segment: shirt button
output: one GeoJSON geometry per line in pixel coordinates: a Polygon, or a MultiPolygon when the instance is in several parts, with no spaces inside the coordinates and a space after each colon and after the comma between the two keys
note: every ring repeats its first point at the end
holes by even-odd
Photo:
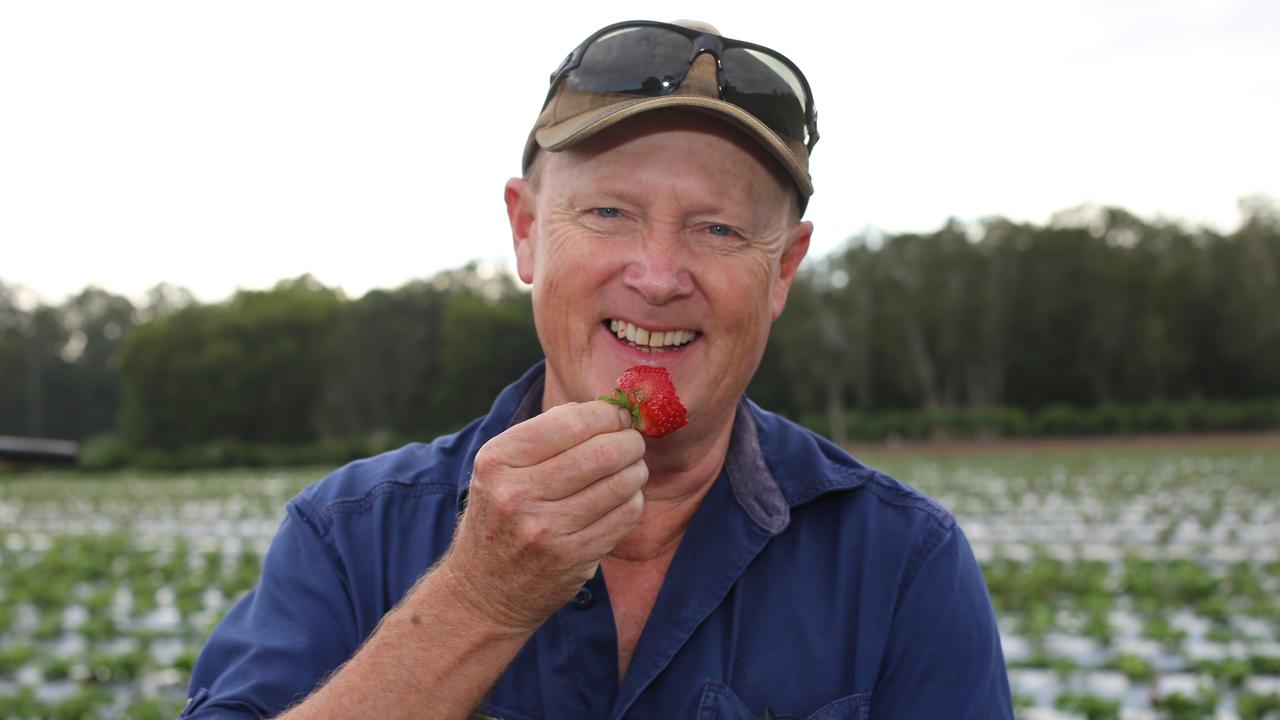
{"type": "Polygon", "coordinates": [[[575,608],[582,610],[589,608],[592,604],[593,596],[590,590],[586,587],[582,587],[577,592],[571,602],[575,608]]]}

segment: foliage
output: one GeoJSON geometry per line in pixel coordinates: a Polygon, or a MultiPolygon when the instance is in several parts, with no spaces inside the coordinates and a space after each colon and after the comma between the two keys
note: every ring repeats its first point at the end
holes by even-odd
{"type": "Polygon", "coordinates": [[[1240,696],[1237,700],[1237,712],[1242,720],[1265,720],[1280,718],[1280,694],[1251,694],[1247,693],[1240,696]]]}
{"type": "Polygon", "coordinates": [[[1089,720],[1120,720],[1120,701],[1108,700],[1085,694],[1073,693],[1066,693],[1058,696],[1054,703],[1056,708],[1083,715],[1089,720]]]}
{"type": "Polygon", "coordinates": [[[341,301],[337,294],[303,278],[268,292],[241,292],[224,305],[191,305],[166,318],[139,326],[121,348],[123,398],[121,431],[134,446],[173,450],[190,444],[225,439],[253,442],[299,442],[315,436],[312,424],[323,360],[316,348],[338,315],[341,301]]]}
{"type": "Polygon", "coordinates": [[[1112,659],[1112,666],[1126,676],[1130,681],[1137,682],[1146,681],[1152,677],[1154,669],[1149,661],[1131,653],[1121,653],[1112,659]]]}
{"type": "Polygon", "coordinates": [[[1254,199],[1245,204],[1246,222],[1230,236],[1164,222],[1147,223],[1120,209],[1087,207],[1061,213],[1047,226],[1019,224],[995,217],[966,227],[953,221],[934,233],[881,236],[871,232],[855,238],[845,250],[814,262],[796,281],[790,306],[773,334],[757,386],[781,411],[807,419],[834,437],[847,430],[844,412],[830,413],[828,406],[851,406],[860,411],[1014,408],[1032,418],[1054,406],[1032,432],[1103,432],[1199,430],[1201,426],[1276,427],[1275,407],[1230,418],[1230,403],[1280,396],[1280,366],[1268,359],[1280,356],[1280,324],[1274,311],[1280,285],[1280,210],[1270,200],[1254,199]],[[1077,426],[1076,408],[1092,412],[1087,431],[1077,426]],[[1146,415],[1130,418],[1123,409],[1145,405],[1146,415]]]}
{"type": "Polygon", "coordinates": [[[1207,717],[1213,717],[1216,708],[1220,697],[1218,692],[1208,689],[1195,696],[1190,696],[1180,693],[1174,693],[1158,699],[1154,704],[1166,713],[1169,720],[1201,720],[1207,717]]]}

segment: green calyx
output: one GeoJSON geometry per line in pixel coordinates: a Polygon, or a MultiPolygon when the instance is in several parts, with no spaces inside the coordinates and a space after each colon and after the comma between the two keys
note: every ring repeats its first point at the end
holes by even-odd
{"type": "Polygon", "coordinates": [[[598,399],[609,403],[619,407],[629,412],[632,418],[632,428],[638,430],[641,422],[639,408],[633,404],[627,394],[622,390],[615,387],[611,395],[601,396],[598,399]]]}

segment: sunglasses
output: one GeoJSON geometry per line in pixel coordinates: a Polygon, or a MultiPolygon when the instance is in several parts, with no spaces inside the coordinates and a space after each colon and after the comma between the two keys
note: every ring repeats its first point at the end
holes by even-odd
{"type": "Polygon", "coordinates": [[[576,47],[551,76],[545,108],[563,80],[573,90],[653,97],[665,96],[680,87],[700,53],[709,52],[717,61],[717,81],[720,98],[750,113],[779,135],[802,143],[810,153],[819,138],[814,104],[808,82],[795,64],[782,55],[766,47],[676,25],[647,21],[628,21],[601,28],[576,47]]]}

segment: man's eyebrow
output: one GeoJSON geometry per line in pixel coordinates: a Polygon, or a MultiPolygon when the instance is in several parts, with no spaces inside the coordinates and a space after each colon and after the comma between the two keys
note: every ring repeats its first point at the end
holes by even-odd
{"type": "MultiPolygon", "coordinates": [[[[691,223],[721,223],[750,230],[755,234],[768,234],[781,229],[783,224],[776,216],[783,213],[767,213],[756,207],[736,207],[731,197],[726,194],[719,197],[705,198],[690,202],[691,198],[685,198],[680,211],[684,221],[691,223]]],[[[582,210],[599,207],[625,207],[644,208],[648,199],[645,193],[630,188],[617,186],[605,187],[601,184],[572,191],[562,196],[558,207],[564,210],[582,210]]]]}
{"type": "Polygon", "coordinates": [[[563,199],[564,204],[571,206],[591,205],[593,207],[609,206],[611,202],[620,205],[642,205],[642,201],[627,192],[607,189],[599,187],[591,187],[566,194],[563,199]]]}

